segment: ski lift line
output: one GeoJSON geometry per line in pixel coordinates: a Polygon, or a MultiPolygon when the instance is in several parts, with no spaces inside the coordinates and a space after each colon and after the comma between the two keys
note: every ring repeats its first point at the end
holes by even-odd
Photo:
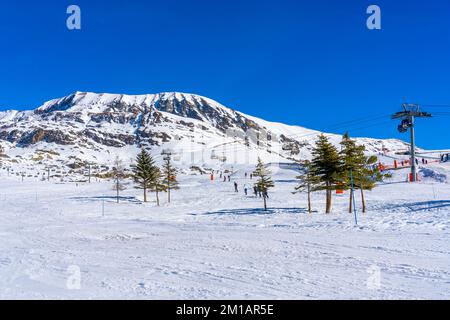
{"type": "Polygon", "coordinates": [[[431,151],[419,152],[415,152],[418,154],[430,154],[441,153],[445,153],[449,152],[450,154],[450,149],[448,150],[435,150],[431,151]]]}
{"type": "MultiPolygon", "coordinates": [[[[381,124],[390,123],[391,120],[387,121],[379,122],[372,124],[368,126],[361,126],[354,128],[353,127],[361,124],[362,123],[372,121],[378,119],[385,118],[390,115],[379,115],[375,117],[372,116],[361,118],[340,123],[336,125],[328,127],[331,130],[336,130],[341,128],[348,129],[352,132],[360,130],[377,126],[381,124]]],[[[224,148],[223,152],[224,151],[244,151],[248,150],[248,146],[244,146],[240,148],[234,148],[231,150],[227,150],[226,147],[232,144],[235,144],[244,141],[236,140],[234,141],[225,143],[213,146],[196,149],[187,150],[183,152],[195,152],[206,151],[215,149],[220,148],[224,148]]],[[[307,134],[287,135],[283,135],[288,138],[299,139],[322,134],[329,137],[337,135],[333,133],[325,133],[321,131],[307,134]]],[[[155,158],[163,157],[161,155],[156,155],[155,158]]],[[[261,150],[265,150],[267,148],[257,148],[261,150]]]]}
{"type": "MultiPolygon", "coordinates": [[[[386,115],[382,115],[384,116],[380,116],[368,118],[357,119],[341,123],[329,126],[328,127],[328,128],[333,129],[347,127],[364,122],[368,122],[374,120],[380,119],[382,118],[386,118],[386,115]],[[356,124],[351,124],[354,123],[356,124]]],[[[298,135],[294,135],[292,136],[296,136],[298,135]]]]}
{"type": "MultiPolygon", "coordinates": [[[[374,116],[369,116],[343,122],[333,125],[328,127],[329,130],[337,130],[342,128],[345,129],[350,129],[355,126],[359,125],[363,123],[379,119],[388,117],[389,115],[378,115],[374,116]]],[[[322,134],[326,136],[332,136],[337,135],[332,133],[326,133],[320,131],[312,133],[305,134],[287,135],[283,135],[287,138],[295,139],[299,139],[317,135],[322,134]]],[[[233,144],[241,142],[238,139],[232,142],[228,142],[213,146],[205,148],[195,149],[187,151],[185,152],[196,152],[203,151],[211,149],[220,148],[226,148],[226,144],[227,145],[233,144]]],[[[357,131],[362,129],[380,125],[377,123],[369,126],[358,127],[350,131],[357,131]]],[[[249,148],[245,146],[245,147],[237,149],[233,149],[232,151],[245,151],[249,148]]],[[[262,147],[261,150],[265,150],[262,147]]],[[[387,123],[386,121],[382,123],[387,123]]]]}
{"type": "MultiPolygon", "coordinates": [[[[353,127],[354,126],[359,125],[362,123],[363,123],[379,119],[385,118],[388,116],[385,115],[381,116],[380,116],[365,120],[366,121],[355,120],[351,122],[357,122],[353,124],[334,126],[329,126],[327,130],[334,131],[342,128],[343,129],[348,129],[353,127]]],[[[317,135],[316,131],[315,133],[304,134],[290,135],[284,135],[285,137],[290,138],[301,138],[310,136],[317,135]]]]}
{"type": "MultiPolygon", "coordinates": [[[[379,125],[380,124],[389,123],[392,121],[388,121],[378,122],[373,124],[369,126],[357,127],[356,129],[352,128],[356,125],[360,125],[361,123],[362,122],[357,123],[357,124],[345,126],[341,126],[340,128],[334,127],[336,128],[330,127],[328,128],[331,130],[336,130],[341,128],[350,131],[354,131],[379,125]],[[348,129],[352,129],[353,130],[348,130],[348,129]]],[[[317,131],[319,132],[309,133],[309,134],[285,136],[289,138],[294,138],[298,139],[303,138],[310,136],[318,135],[321,133],[326,135],[328,135],[321,131],[317,131]]],[[[330,136],[335,135],[337,135],[333,133],[329,133],[330,136]]],[[[384,117],[378,117],[381,118],[386,118],[386,116],[382,116],[384,117]]]]}
{"type": "MultiPolygon", "coordinates": [[[[378,126],[381,124],[384,124],[391,123],[391,119],[386,121],[378,122],[368,126],[364,126],[355,128],[352,129],[351,132],[358,131],[364,129],[373,127],[378,126]]],[[[240,151],[244,151],[248,150],[248,147],[244,146],[240,148],[235,148],[229,149],[226,147],[230,147],[230,143],[226,143],[229,145],[222,145],[220,146],[224,149],[222,150],[227,152],[240,151]]],[[[327,137],[331,137],[337,135],[334,133],[315,132],[315,133],[306,134],[297,138],[301,138],[309,136],[316,136],[322,134],[327,137]]],[[[205,150],[214,149],[214,147],[209,147],[201,149],[200,149],[193,151],[191,150],[186,152],[195,152],[205,150]]],[[[268,148],[260,147],[259,150],[265,150],[268,148]]],[[[235,141],[231,143],[236,143],[240,141],[235,141]]]]}
{"type": "Polygon", "coordinates": [[[450,105],[433,105],[419,104],[422,106],[429,108],[450,108],[450,105]]]}

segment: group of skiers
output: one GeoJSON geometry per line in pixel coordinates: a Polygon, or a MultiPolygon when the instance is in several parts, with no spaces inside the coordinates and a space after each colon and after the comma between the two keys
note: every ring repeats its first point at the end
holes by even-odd
{"type": "MultiPolygon", "coordinates": [[[[260,197],[264,196],[269,199],[267,191],[264,192],[260,190],[256,184],[253,187],[253,193],[255,196],[255,197],[259,196],[260,197]]],[[[249,192],[250,187],[246,184],[243,185],[244,194],[247,196],[249,192]]],[[[234,183],[234,189],[237,194],[239,192],[238,185],[238,184],[235,180],[234,183]]]]}
{"type": "MultiPolygon", "coordinates": [[[[255,184],[253,187],[253,194],[257,197],[262,197],[269,198],[267,191],[263,191],[255,184]]],[[[224,172],[218,170],[216,174],[219,174],[220,179],[223,179],[223,182],[231,182],[231,175],[227,175],[223,173],[224,172]]],[[[243,187],[244,193],[246,196],[249,195],[250,187],[248,184],[244,184],[243,187]]],[[[253,173],[249,173],[245,172],[244,175],[246,180],[248,177],[253,180],[253,173]]],[[[238,184],[235,180],[234,183],[234,190],[237,194],[239,191],[238,184]]],[[[214,180],[214,176],[215,172],[214,169],[211,173],[211,180],[214,180]]]]}
{"type": "MultiPolygon", "coordinates": [[[[253,193],[255,196],[256,197],[263,197],[263,196],[269,199],[267,191],[263,191],[255,184],[253,187],[253,193]]],[[[249,195],[250,187],[248,184],[244,184],[243,187],[244,193],[246,196],[249,195]]],[[[234,182],[234,190],[237,194],[239,191],[238,184],[235,180],[234,182]]],[[[248,175],[249,174],[245,173],[245,177],[246,179],[249,175],[251,179],[253,178],[253,174],[251,173],[248,175]]]]}

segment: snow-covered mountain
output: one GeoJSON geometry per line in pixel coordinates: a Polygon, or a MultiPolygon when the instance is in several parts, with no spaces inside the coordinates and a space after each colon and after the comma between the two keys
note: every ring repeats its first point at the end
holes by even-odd
{"type": "MultiPolygon", "coordinates": [[[[52,166],[57,170],[76,170],[85,166],[86,162],[106,167],[117,155],[126,162],[131,162],[140,148],[147,148],[158,158],[164,152],[172,152],[174,160],[189,167],[194,166],[210,168],[232,164],[255,162],[257,155],[268,161],[281,161],[286,162],[308,158],[313,144],[319,132],[301,127],[270,122],[236,111],[208,98],[193,94],[177,93],[165,93],[142,95],[102,94],[87,92],[77,92],[68,96],[47,102],[33,111],[8,111],[0,112],[0,141],[7,153],[3,158],[4,166],[11,166],[23,172],[35,168],[52,166]]],[[[395,139],[385,140],[365,138],[358,138],[358,143],[364,143],[369,153],[378,153],[383,150],[394,151],[405,151],[409,147],[406,143],[395,139]]],[[[340,139],[340,135],[329,134],[331,140],[337,144],[340,139]]]]}

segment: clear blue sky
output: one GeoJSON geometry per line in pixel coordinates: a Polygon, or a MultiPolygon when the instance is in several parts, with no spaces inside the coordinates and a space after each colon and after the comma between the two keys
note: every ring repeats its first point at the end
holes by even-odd
{"type": "MultiPolygon", "coordinates": [[[[387,116],[347,127],[351,135],[364,136],[409,138],[396,132],[397,121],[390,121],[388,115],[398,110],[404,101],[435,105],[450,105],[450,2],[443,0],[414,1],[398,0],[333,0],[300,1],[226,0],[94,1],[90,0],[56,1],[24,1],[2,0],[0,6],[0,109],[32,109],[51,99],[79,91],[107,92],[137,94],[176,91],[202,94],[243,112],[269,120],[295,124],[325,131],[342,133],[346,128],[336,124],[365,117],[387,116]],[[71,4],[80,5],[82,12],[82,31],[69,31],[66,27],[66,7],[71,4]],[[366,27],[366,8],[371,4],[380,5],[382,12],[382,31],[369,31],[366,27]]],[[[417,121],[417,145],[428,148],[450,148],[449,116],[417,121]]],[[[450,108],[433,108],[429,111],[450,112],[450,108]]]]}

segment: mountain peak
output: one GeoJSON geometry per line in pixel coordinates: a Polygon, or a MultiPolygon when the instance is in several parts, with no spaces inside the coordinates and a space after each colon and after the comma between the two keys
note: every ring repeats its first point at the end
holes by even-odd
{"type": "Polygon", "coordinates": [[[35,110],[36,113],[48,113],[56,111],[83,112],[83,110],[88,110],[94,112],[103,112],[108,111],[101,107],[109,107],[114,105],[129,106],[135,106],[147,109],[152,108],[185,116],[189,113],[192,113],[194,109],[213,109],[216,111],[229,113],[235,111],[209,98],[197,94],[178,92],[164,92],[153,94],[147,94],[131,95],[125,94],[103,93],[87,92],[77,91],[69,95],[61,98],[50,100],[35,110]]]}

